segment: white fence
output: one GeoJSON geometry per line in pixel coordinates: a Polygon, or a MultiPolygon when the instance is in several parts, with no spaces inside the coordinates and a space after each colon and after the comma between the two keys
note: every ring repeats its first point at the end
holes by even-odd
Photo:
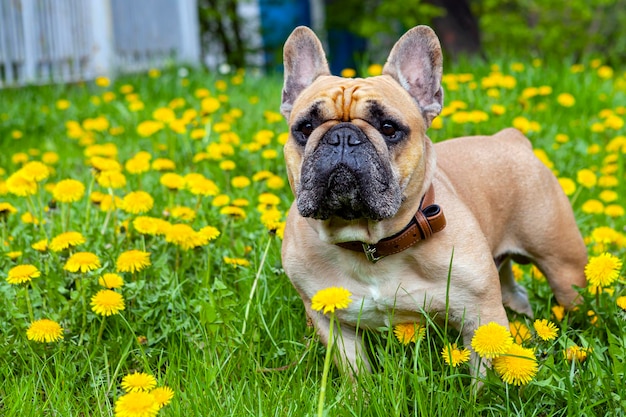
{"type": "Polygon", "coordinates": [[[110,76],[116,72],[138,71],[162,66],[169,60],[197,64],[200,58],[199,32],[196,0],[0,0],[0,87],[33,83],[66,82],[89,79],[102,75],[110,76]]]}

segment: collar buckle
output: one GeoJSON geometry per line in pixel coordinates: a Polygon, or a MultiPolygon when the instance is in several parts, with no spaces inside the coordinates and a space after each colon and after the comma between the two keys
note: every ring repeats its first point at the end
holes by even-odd
{"type": "Polygon", "coordinates": [[[376,245],[371,245],[366,243],[362,243],[363,251],[366,257],[370,262],[375,263],[384,257],[385,256],[376,256],[377,250],[377,249],[376,245]]]}

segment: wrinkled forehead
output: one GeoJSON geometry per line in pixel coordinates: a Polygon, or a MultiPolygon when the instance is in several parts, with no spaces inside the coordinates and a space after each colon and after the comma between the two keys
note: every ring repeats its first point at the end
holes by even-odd
{"type": "Polygon", "coordinates": [[[302,92],[296,101],[291,117],[295,120],[308,117],[326,120],[333,119],[344,121],[363,118],[367,115],[373,118],[379,118],[393,115],[400,112],[406,116],[413,112],[419,117],[417,105],[408,93],[392,78],[388,76],[380,76],[362,79],[358,78],[350,79],[332,76],[322,76],[317,79],[306,89],[302,92]]]}

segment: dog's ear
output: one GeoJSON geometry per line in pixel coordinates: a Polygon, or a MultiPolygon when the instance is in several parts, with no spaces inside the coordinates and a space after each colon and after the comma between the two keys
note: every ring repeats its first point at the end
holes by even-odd
{"type": "Polygon", "coordinates": [[[443,103],[443,90],[441,86],[442,70],[442,54],[439,41],[433,30],[427,26],[418,26],[411,29],[400,38],[392,49],[383,70],[383,74],[392,76],[416,101],[428,126],[437,115],[441,112],[443,103]]]}
{"type": "Polygon", "coordinates": [[[300,26],[293,31],[285,43],[283,52],[284,58],[284,84],[282,92],[282,101],[280,110],[283,116],[288,120],[294,102],[300,93],[307,87],[318,77],[322,75],[330,75],[330,71],[321,42],[317,37],[312,30],[307,27],[300,26]]]}

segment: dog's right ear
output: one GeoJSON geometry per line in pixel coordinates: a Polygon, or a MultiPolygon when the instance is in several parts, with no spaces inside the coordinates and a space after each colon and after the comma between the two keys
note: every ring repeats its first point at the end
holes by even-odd
{"type": "Polygon", "coordinates": [[[312,30],[307,27],[300,26],[293,31],[285,43],[284,48],[284,84],[282,92],[282,100],[280,110],[283,116],[288,119],[294,103],[299,94],[313,82],[318,77],[324,75],[330,75],[330,71],[321,42],[312,30]]]}

